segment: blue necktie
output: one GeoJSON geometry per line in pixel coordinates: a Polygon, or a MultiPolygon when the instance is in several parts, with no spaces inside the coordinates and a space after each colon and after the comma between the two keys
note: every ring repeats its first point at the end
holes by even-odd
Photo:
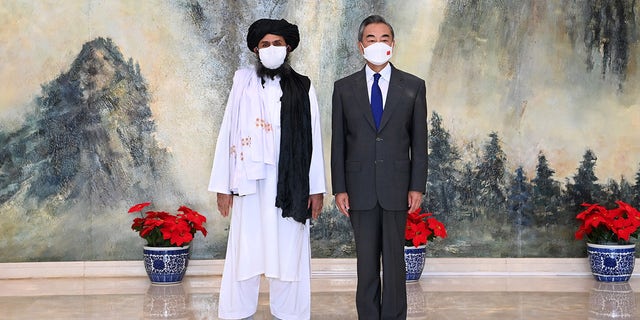
{"type": "Polygon", "coordinates": [[[382,117],[383,111],[383,104],[382,93],[380,88],[378,84],[378,81],[381,76],[379,73],[374,73],[374,80],[371,91],[371,108],[377,131],[379,129],[380,123],[382,117]]]}

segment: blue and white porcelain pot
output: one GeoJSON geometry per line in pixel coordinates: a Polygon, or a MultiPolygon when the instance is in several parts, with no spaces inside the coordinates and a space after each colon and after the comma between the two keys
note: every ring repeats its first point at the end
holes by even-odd
{"type": "Polygon", "coordinates": [[[425,263],[426,253],[426,245],[421,245],[417,247],[413,246],[405,246],[404,251],[406,270],[406,282],[414,282],[419,280],[423,271],[425,263]]]}
{"type": "Polygon", "coordinates": [[[179,247],[151,247],[145,246],[143,252],[145,269],[150,279],[153,284],[169,284],[180,283],[182,280],[187,268],[189,259],[189,245],[185,246],[179,247]]]}
{"type": "Polygon", "coordinates": [[[590,266],[593,275],[598,281],[609,282],[621,282],[628,281],[633,273],[635,261],[635,244],[623,245],[604,245],[587,243],[587,248],[590,266]]]}

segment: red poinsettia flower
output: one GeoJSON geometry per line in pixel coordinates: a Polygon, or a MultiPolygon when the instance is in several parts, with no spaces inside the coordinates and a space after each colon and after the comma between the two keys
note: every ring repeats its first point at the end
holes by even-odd
{"type": "Polygon", "coordinates": [[[405,232],[405,240],[411,241],[412,244],[416,247],[427,242],[427,238],[432,234],[432,231],[428,229],[426,224],[419,221],[415,222],[408,221],[407,226],[405,232]]]}
{"type": "Polygon", "coordinates": [[[447,236],[446,229],[443,223],[434,218],[429,218],[428,217],[427,222],[429,229],[433,230],[433,232],[437,237],[446,238],[447,236]]]}
{"type": "Polygon", "coordinates": [[[594,228],[598,227],[601,223],[606,223],[606,219],[604,216],[596,215],[591,215],[593,216],[588,216],[585,220],[585,224],[586,224],[594,228]]]}
{"type": "Polygon", "coordinates": [[[581,226],[575,234],[575,238],[581,240],[588,234],[591,232],[592,228],[589,226],[583,226],[585,225],[581,226]]]}
{"type": "Polygon", "coordinates": [[[160,227],[164,224],[164,220],[152,219],[148,219],[144,221],[143,228],[140,232],[140,236],[143,237],[147,236],[151,232],[158,227],[160,227]]]}
{"type": "Polygon", "coordinates": [[[616,235],[617,237],[624,240],[625,241],[629,241],[630,238],[632,234],[636,231],[637,227],[629,226],[630,227],[622,228],[617,230],[616,235]]]}
{"type": "Polygon", "coordinates": [[[575,217],[582,222],[575,234],[575,238],[580,240],[585,239],[590,242],[603,244],[612,243],[627,244],[633,240],[638,238],[638,231],[640,227],[640,212],[629,204],[621,201],[616,201],[618,208],[608,209],[598,204],[583,203],[582,206],[586,208],[575,217]]]}
{"type": "Polygon", "coordinates": [[[169,241],[173,244],[177,246],[181,246],[185,243],[190,242],[193,238],[190,227],[186,221],[177,219],[169,219],[165,221],[161,230],[164,239],[169,241]]]}
{"type": "Polygon", "coordinates": [[[133,223],[131,227],[132,229],[137,230],[137,228],[141,228],[144,224],[145,220],[144,218],[134,218],[133,223]]]}
{"type": "Polygon", "coordinates": [[[409,224],[408,222],[406,229],[405,227],[405,239],[408,240],[412,240],[416,235],[416,229],[413,224],[409,224]]]}
{"type": "Polygon", "coordinates": [[[140,203],[133,206],[129,209],[128,213],[132,213],[141,211],[143,208],[151,204],[150,202],[143,202],[145,203],[140,203]]]}
{"type": "Polygon", "coordinates": [[[405,246],[418,246],[423,245],[437,237],[445,238],[447,236],[445,226],[435,218],[432,217],[433,213],[421,213],[420,209],[408,214],[405,231],[405,246]]]}
{"type": "Polygon", "coordinates": [[[428,236],[432,234],[432,232],[428,230],[425,229],[425,230],[417,232],[415,236],[414,236],[412,240],[412,244],[416,247],[417,247],[422,244],[426,244],[427,242],[428,236]]]}
{"type": "Polygon", "coordinates": [[[196,231],[201,231],[205,237],[208,231],[202,226],[206,221],[206,217],[201,215],[195,211],[185,206],[182,206],[177,210],[183,213],[177,216],[184,218],[196,231]]]}
{"type": "Polygon", "coordinates": [[[129,209],[129,213],[140,212],[141,216],[134,218],[131,228],[139,233],[140,237],[144,238],[147,242],[148,246],[164,247],[177,246],[183,246],[190,243],[193,239],[196,232],[201,232],[206,238],[207,230],[203,225],[206,221],[206,217],[186,206],[180,206],[178,210],[180,213],[174,215],[163,211],[148,211],[143,214],[141,211],[152,203],[148,202],[144,202],[133,206],[129,209]]]}

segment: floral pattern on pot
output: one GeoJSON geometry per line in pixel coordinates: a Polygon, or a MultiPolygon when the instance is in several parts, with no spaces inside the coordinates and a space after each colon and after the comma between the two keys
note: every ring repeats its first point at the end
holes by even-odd
{"type": "Polygon", "coordinates": [[[420,278],[424,268],[426,255],[426,245],[421,245],[417,247],[411,246],[405,246],[404,252],[406,268],[406,281],[411,282],[418,281],[420,278]]]}
{"type": "Polygon", "coordinates": [[[591,270],[596,280],[606,282],[621,282],[628,281],[632,274],[634,269],[635,259],[635,244],[625,245],[602,245],[587,243],[587,248],[591,270]]]}
{"type": "Polygon", "coordinates": [[[150,247],[144,246],[144,261],[145,269],[152,283],[159,284],[168,284],[181,282],[188,266],[189,256],[189,246],[177,247],[150,247]]]}

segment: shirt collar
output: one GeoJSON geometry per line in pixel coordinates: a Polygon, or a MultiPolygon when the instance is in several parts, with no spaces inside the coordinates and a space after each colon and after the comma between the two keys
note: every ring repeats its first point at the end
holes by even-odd
{"type": "MultiPolygon", "coordinates": [[[[380,72],[381,78],[388,82],[390,81],[391,72],[392,68],[391,67],[391,63],[388,63],[380,72]]],[[[375,73],[367,64],[365,67],[366,77],[366,78],[369,82],[369,80],[373,81],[373,76],[375,73]]]]}

